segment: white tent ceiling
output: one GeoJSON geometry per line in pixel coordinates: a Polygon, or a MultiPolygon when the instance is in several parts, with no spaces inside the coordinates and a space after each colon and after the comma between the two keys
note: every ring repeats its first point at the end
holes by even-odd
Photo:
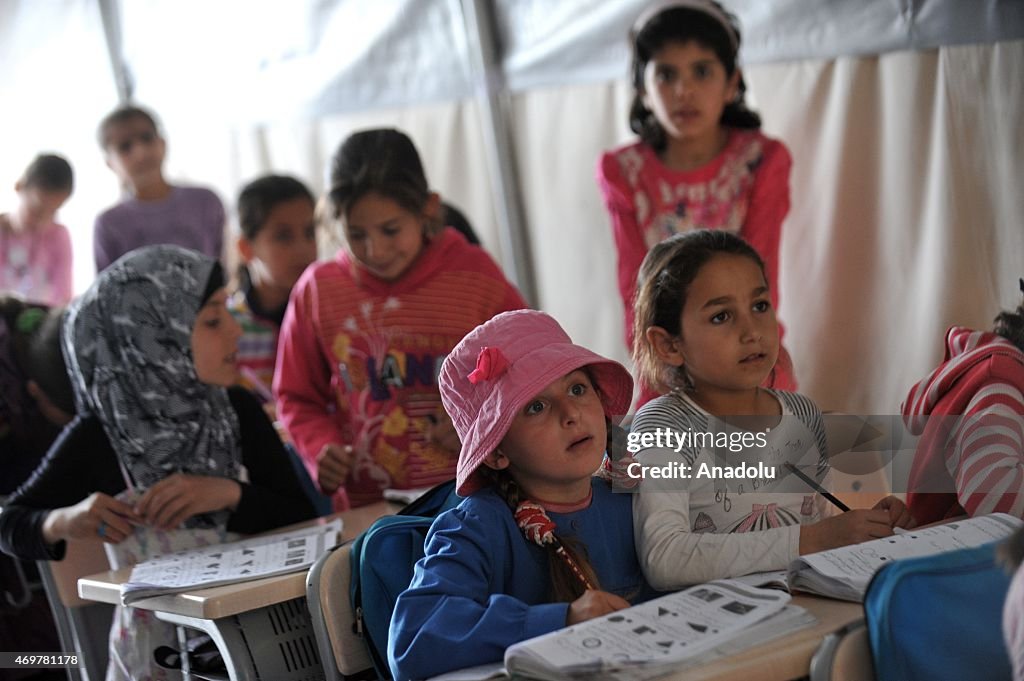
{"type": "MultiPolygon", "coordinates": [[[[496,0],[482,3],[496,31],[501,82],[480,83],[472,69],[473,35],[467,33],[461,0],[321,0],[317,2],[282,2],[273,0],[104,0],[119,8],[124,67],[141,90],[181,82],[230,120],[267,121],[304,115],[310,117],[469,98],[477,87],[506,87],[512,91],[615,80],[626,76],[629,57],[626,32],[647,1],[643,0],[496,0]]],[[[741,60],[750,64],[927,49],[945,45],[1000,42],[1024,37],[1024,1],[1011,0],[734,0],[725,4],[740,18],[744,36],[741,60]]]]}

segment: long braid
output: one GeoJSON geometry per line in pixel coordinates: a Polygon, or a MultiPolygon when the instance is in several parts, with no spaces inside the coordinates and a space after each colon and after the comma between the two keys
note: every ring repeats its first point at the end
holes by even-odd
{"type": "Polygon", "coordinates": [[[507,471],[496,471],[482,467],[480,473],[487,473],[491,474],[493,484],[495,485],[499,494],[513,511],[517,508],[522,501],[522,493],[520,487],[507,471]]]}
{"type": "Polygon", "coordinates": [[[525,498],[518,484],[506,470],[496,471],[483,466],[478,470],[492,485],[509,507],[517,521],[528,513],[535,514],[539,511],[541,518],[534,515],[536,522],[529,527],[520,526],[529,542],[538,544],[547,550],[551,585],[549,595],[552,601],[570,602],[582,595],[588,588],[599,589],[600,585],[596,575],[586,556],[585,549],[571,540],[560,537],[554,533],[554,524],[540,505],[525,498]],[[537,531],[538,526],[547,531],[537,531]]]}
{"type": "Polygon", "coordinates": [[[524,501],[515,509],[515,517],[517,524],[529,541],[542,546],[554,548],[556,556],[562,560],[585,590],[594,589],[594,585],[574,558],[567,550],[561,539],[554,533],[556,526],[541,505],[531,501],[524,501]]]}

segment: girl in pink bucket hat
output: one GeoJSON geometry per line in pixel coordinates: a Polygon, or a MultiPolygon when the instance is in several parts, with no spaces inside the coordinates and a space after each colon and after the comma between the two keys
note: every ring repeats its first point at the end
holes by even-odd
{"type": "Polygon", "coordinates": [[[651,595],[636,559],[631,516],[632,495],[613,493],[608,482],[593,475],[602,463],[611,426],[628,411],[634,382],[624,367],[575,344],[553,318],[539,311],[522,310],[500,314],[468,334],[445,359],[439,377],[441,399],[463,444],[457,467],[457,492],[466,498],[458,507],[437,517],[426,539],[425,557],[417,563],[411,586],[398,598],[389,636],[389,659],[395,679],[422,678],[460,668],[499,661],[510,644],[620,609],[651,595]]]}

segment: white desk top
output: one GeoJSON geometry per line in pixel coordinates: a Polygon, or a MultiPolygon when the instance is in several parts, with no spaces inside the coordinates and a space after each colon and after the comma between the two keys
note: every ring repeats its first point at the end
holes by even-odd
{"type": "MultiPolygon", "coordinates": [[[[307,570],[255,580],[140,600],[133,603],[133,607],[161,611],[194,618],[215,619],[253,610],[306,595],[305,582],[307,570]]],[[[114,604],[120,604],[120,585],[129,579],[131,568],[115,571],[108,571],[80,578],[78,582],[78,593],[84,599],[114,604]]],[[[379,517],[394,514],[397,510],[396,506],[384,501],[336,514],[343,519],[342,541],[353,539],[379,517]]],[[[328,519],[319,519],[290,527],[299,527],[323,522],[328,519]]],[[[274,532],[279,532],[289,528],[280,528],[274,532]]]]}

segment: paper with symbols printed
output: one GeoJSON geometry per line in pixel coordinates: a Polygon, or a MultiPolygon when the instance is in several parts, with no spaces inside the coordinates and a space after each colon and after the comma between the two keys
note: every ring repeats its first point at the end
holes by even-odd
{"type": "Polygon", "coordinates": [[[973,547],[1005,539],[1024,524],[1020,519],[1003,513],[995,513],[897,533],[892,536],[803,556],[790,563],[787,577],[790,588],[855,602],[861,602],[871,578],[883,565],[901,559],[926,556],[959,549],[973,547]]]}
{"type": "Polygon", "coordinates": [[[700,585],[514,645],[505,654],[505,666],[510,674],[542,679],[557,679],[571,677],[631,679],[647,679],[701,664],[781,636],[814,623],[814,618],[801,608],[790,605],[790,595],[783,591],[757,588],[729,580],[721,580],[700,585]]]}
{"type": "Polygon", "coordinates": [[[343,521],[336,519],[326,524],[164,555],[140,563],[133,567],[129,581],[121,586],[121,603],[127,605],[143,598],[256,579],[308,569],[325,551],[338,543],[343,521]]]}

